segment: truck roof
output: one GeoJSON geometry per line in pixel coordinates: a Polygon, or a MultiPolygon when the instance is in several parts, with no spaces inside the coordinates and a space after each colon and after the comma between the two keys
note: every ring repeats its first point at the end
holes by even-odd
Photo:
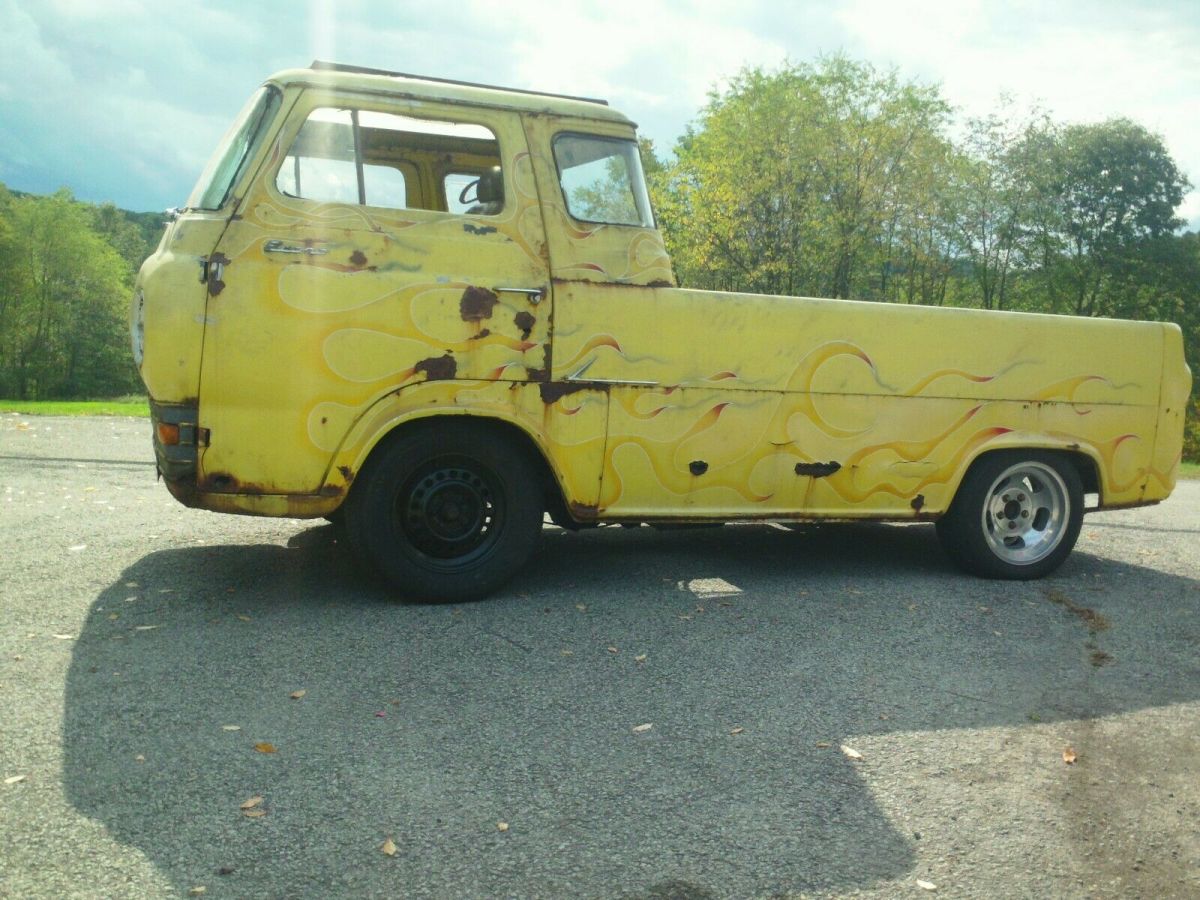
{"type": "Polygon", "coordinates": [[[283,87],[292,85],[327,88],[369,93],[383,93],[417,99],[548,114],[613,122],[634,125],[626,116],[610,108],[605,100],[509,88],[360,67],[315,60],[309,68],[283,70],[272,75],[267,81],[283,87]]]}

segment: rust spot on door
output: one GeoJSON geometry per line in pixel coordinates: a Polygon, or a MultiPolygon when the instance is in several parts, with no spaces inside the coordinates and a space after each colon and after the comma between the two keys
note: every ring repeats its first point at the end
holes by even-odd
{"type": "Polygon", "coordinates": [[[522,339],[527,340],[536,322],[536,318],[528,311],[519,311],[514,318],[514,324],[522,333],[522,339]]]}
{"type": "Polygon", "coordinates": [[[693,476],[698,476],[705,474],[709,467],[708,462],[701,460],[696,460],[689,463],[689,470],[693,476]]]}
{"type": "Polygon", "coordinates": [[[826,477],[835,473],[841,469],[841,463],[834,461],[824,463],[817,462],[811,463],[797,463],[795,467],[795,473],[799,476],[806,476],[815,478],[826,477]]]}
{"type": "Polygon", "coordinates": [[[425,373],[427,381],[448,380],[455,378],[457,363],[453,356],[448,353],[441,357],[433,357],[419,361],[414,367],[414,372],[421,372],[425,373]]]}
{"type": "Polygon", "coordinates": [[[484,328],[478,333],[473,335],[468,338],[469,341],[474,340],[479,340],[487,337],[491,335],[490,329],[484,328]]]}
{"type": "Polygon", "coordinates": [[[494,308],[498,301],[498,296],[488,289],[476,286],[470,286],[464,292],[460,301],[460,312],[462,320],[468,322],[478,322],[491,317],[494,308]]]}
{"type": "Polygon", "coordinates": [[[343,465],[338,467],[338,469],[346,483],[348,485],[352,484],[356,475],[349,466],[343,465]]]}
{"type": "Polygon", "coordinates": [[[925,499],[923,494],[917,494],[910,503],[911,508],[915,511],[919,513],[925,504],[925,499]]]}
{"type": "Polygon", "coordinates": [[[361,268],[367,265],[368,259],[364,253],[360,250],[356,249],[350,256],[350,263],[356,267],[361,268]]]}

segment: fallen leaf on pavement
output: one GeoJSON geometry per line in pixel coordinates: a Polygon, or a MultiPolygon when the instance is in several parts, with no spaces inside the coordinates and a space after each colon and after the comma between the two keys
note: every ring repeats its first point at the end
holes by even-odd
{"type": "Polygon", "coordinates": [[[618,648],[614,646],[609,646],[606,650],[610,653],[615,654],[619,652],[618,648]]]}
{"type": "Polygon", "coordinates": [[[250,616],[238,614],[236,617],[239,621],[248,622],[252,621],[252,618],[250,616]]]}
{"type": "Polygon", "coordinates": [[[938,888],[934,883],[918,879],[916,882],[917,886],[927,891],[934,891],[938,888]]]}
{"type": "Polygon", "coordinates": [[[1068,747],[1063,750],[1062,755],[1063,762],[1068,765],[1075,763],[1078,757],[1076,752],[1072,747],[1068,747]]]}
{"type": "Polygon", "coordinates": [[[145,631],[157,629],[163,626],[160,624],[155,624],[153,625],[143,625],[135,626],[135,630],[140,631],[145,631]]]}
{"type": "Polygon", "coordinates": [[[194,886],[188,891],[189,895],[196,896],[203,895],[206,891],[206,886],[201,885],[194,886]]]}
{"type": "Polygon", "coordinates": [[[267,814],[265,809],[259,808],[252,808],[254,809],[242,810],[242,816],[249,818],[258,818],[263,817],[267,814]]]}
{"type": "Polygon", "coordinates": [[[140,763],[145,762],[145,756],[142,754],[137,754],[139,755],[135,756],[135,761],[139,762],[140,763]]]}
{"type": "Polygon", "coordinates": [[[269,754],[278,752],[277,751],[276,747],[272,744],[268,742],[255,743],[254,748],[257,752],[269,754]]]}
{"type": "Polygon", "coordinates": [[[819,748],[825,749],[831,747],[831,744],[828,742],[818,742],[814,745],[819,748]]]}
{"type": "Polygon", "coordinates": [[[386,717],[386,711],[380,710],[375,713],[375,717],[377,717],[381,718],[386,717]]]}
{"type": "Polygon", "coordinates": [[[736,735],[740,734],[744,732],[744,727],[739,726],[730,730],[730,735],[736,735]]]}
{"type": "Polygon", "coordinates": [[[247,810],[252,809],[261,805],[264,798],[259,794],[248,799],[239,805],[242,810],[247,810]]]}
{"type": "Polygon", "coordinates": [[[633,727],[632,732],[636,734],[644,733],[652,729],[653,725],[652,723],[645,723],[633,727]]]}
{"type": "Polygon", "coordinates": [[[292,699],[300,699],[306,695],[306,690],[302,689],[293,692],[288,696],[292,699]]]}
{"type": "Polygon", "coordinates": [[[579,603],[581,604],[576,604],[576,609],[581,612],[586,612],[587,608],[586,604],[579,603]]]}
{"type": "Polygon", "coordinates": [[[228,724],[222,726],[222,730],[232,732],[241,730],[241,727],[237,725],[228,724]]]}
{"type": "Polygon", "coordinates": [[[562,649],[560,652],[562,656],[573,656],[573,651],[566,649],[562,649]]]}
{"type": "Polygon", "coordinates": [[[5,785],[12,785],[23,781],[26,779],[26,775],[22,774],[8,777],[4,779],[5,785]]]}
{"type": "Polygon", "coordinates": [[[86,549],[87,545],[85,544],[78,545],[70,546],[69,551],[74,552],[78,552],[86,549]]]}
{"type": "Polygon", "coordinates": [[[497,830],[501,832],[506,832],[509,830],[509,826],[507,822],[502,821],[497,823],[497,830]]]}
{"type": "Polygon", "coordinates": [[[846,745],[841,745],[840,748],[844,755],[845,755],[852,760],[862,760],[864,757],[859,751],[846,745]]]}
{"type": "Polygon", "coordinates": [[[646,661],[647,657],[647,654],[641,654],[636,656],[635,657],[635,662],[641,663],[646,661]]]}
{"type": "Polygon", "coordinates": [[[390,835],[387,838],[380,848],[380,849],[385,855],[394,856],[397,851],[397,847],[391,837],[390,835]]]}
{"type": "Polygon", "coordinates": [[[71,634],[61,633],[57,633],[52,635],[54,638],[62,640],[72,640],[76,637],[71,634]]]}

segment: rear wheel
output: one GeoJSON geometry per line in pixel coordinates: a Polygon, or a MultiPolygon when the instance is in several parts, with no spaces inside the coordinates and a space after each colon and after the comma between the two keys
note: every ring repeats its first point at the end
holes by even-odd
{"type": "Polygon", "coordinates": [[[1035,451],[1003,451],[982,457],[967,473],[949,510],[937,523],[938,537],[951,558],[964,570],[988,578],[1026,580],[1041,577],[1057,569],[1073,549],[1081,527],[1083,515],[1083,495],[1080,477],[1071,462],[1061,455],[1035,451]]]}
{"type": "Polygon", "coordinates": [[[503,435],[474,423],[451,421],[402,434],[379,451],[360,476],[345,504],[347,539],[397,590],[414,599],[445,602],[478,598],[492,592],[515,574],[535,551],[540,535],[543,510],[540,475],[526,453],[503,435]]]}

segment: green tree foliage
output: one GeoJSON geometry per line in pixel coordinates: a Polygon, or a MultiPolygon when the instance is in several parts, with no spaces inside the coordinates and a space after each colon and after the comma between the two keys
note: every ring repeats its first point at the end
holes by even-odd
{"type": "Polygon", "coordinates": [[[677,271],[687,284],[764,292],[844,297],[889,293],[909,301],[909,291],[920,289],[923,298],[939,298],[944,271],[944,235],[928,216],[935,173],[946,163],[949,146],[940,134],[950,110],[935,89],[900,80],[895,72],[884,72],[837,55],[811,65],[791,64],[772,74],[757,68],[742,71],[724,94],[712,94],[700,117],[678,144],[675,164],[656,180],[656,191],[677,271]],[[906,263],[920,268],[919,278],[889,283],[890,276],[906,263]]]}
{"type": "Polygon", "coordinates": [[[146,254],[147,237],[139,226],[114,207],[95,207],[77,202],[64,190],[50,196],[15,195],[0,187],[0,396],[28,399],[109,396],[137,389],[137,378],[129,358],[126,318],[134,268],[146,254]]]}

